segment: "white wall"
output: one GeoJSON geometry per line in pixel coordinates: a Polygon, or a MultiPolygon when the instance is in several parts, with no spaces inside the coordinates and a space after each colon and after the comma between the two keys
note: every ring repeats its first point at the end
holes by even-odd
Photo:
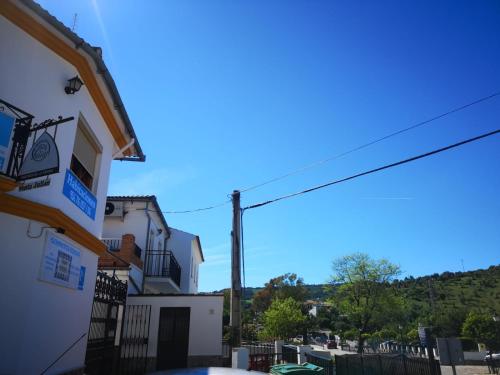
{"type": "MultiPolygon", "coordinates": [[[[171,236],[166,240],[166,249],[163,242],[167,236],[167,231],[158,215],[154,212],[149,212],[151,219],[150,231],[152,231],[155,245],[152,250],[158,250],[158,244],[160,241],[163,250],[171,250],[181,267],[181,282],[180,293],[192,294],[197,293],[199,282],[199,265],[202,261],[201,256],[197,249],[198,245],[195,235],[174,228],[170,228],[171,236]],[[193,259],[194,264],[193,271],[198,270],[198,286],[196,283],[195,276],[195,272],[191,273],[191,263],[193,259]]],[[[105,217],[102,238],[120,238],[124,234],[133,234],[136,239],[136,243],[144,250],[148,250],[147,239],[148,218],[145,211],[147,202],[124,200],[124,209],[125,215],[123,218],[113,217],[105,217]]],[[[150,202],[149,210],[154,210],[154,206],[150,202]]],[[[142,259],[144,262],[145,251],[143,251],[142,259]]]]}
{"type": "MultiPolygon", "coordinates": [[[[135,237],[136,244],[144,250],[141,257],[144,262],[145,250],[158,250],[158,243],[161,242],[163,250],[165,237],[167,236],[167,231],[158,215],[154,212],[149,212],[151,219],[150,231],[152,230],[154,237],[153,236],[154,249],[149,249],[147,244],[148,222],[148,217],[146,213],[146,202],[134,201],[124,201],[124,210],[126,213],[123,219],[116,217],[105,217],[104,220],[102,238],[120,238],[125,234],[133,234],[135,237]],[[161,229],[161,233],[159,233],[158,229],[161,229]]],[[[148,210],[154,210],[153,204],[149,203],[148,210]]]]}
{"type": "Polygon", "coordinates": [[[181,293],[197,293],[197,288],[194,282],[194,276],[191,272],[191,263],[193,255],[193,241],[196,237],[194,235],[174,228],[170,228],[171,233],[171,237],[168,239],[167,246],[174,254],[181,267],[181,293]]]}
{"type": "Polygon", "coordinates": [[[35,123],[51,118],[75,116],[75,120],[58,126],[56,141],[59,153],[60,164],[59,173],[50,176],[52,182],[49,186],[21,192],[15,191],[13,195],[58,208],[97,237],[101,236],[102,224],[112,155],[116,148],[112,137],[85,86],[74,95],[68,95],[63,91],[67,80],[78,74],[73,66],[35,40],[4,18],[0,16],[0,44],[3,50],[0,60],[0,98],[35,116],[35,123]],[[102,152],[96,193],[97,204],[95,221],[88,217],[62,193],[66,169],[69,169],[75,139],[77,122],[81,112],[102,147],[102,152]]]}
{"type": "Polygon", "coordinates": [[[157,347],[159,323],[160,307],[190,307],[189,347],[188,352],[188,356],[198,356],[221,355],[222,351],[222,323],[223,295],[163,296],[129,296],[127,300],[127,305],[151,305],[151,315],[149,335],[148,357],[156,357],[157,353],[157,347]]]}
{"type": "MultiPolygon", "coordinates": [[[[83,290],[70,289],[39,280],[40,269],[44,247],[46,230],[39,238],[33,239],[27,237],[28,220],[6,214],[0,213],[0,233],[2,257],[2,270],[0,274],[0,282],[3,292],[3,301],[0,310],[0,330],[1,334],[0,347],[1,358],[0,363],[0,374],[39,374],[54,360],[68,348],[81,335],[88,332],[96,278],[97,256],[92,252],[75,243],[64,235],[59,235],[65,241],[71,243],[81,251],[81,265],[86,267],[85,281],[83,290]]],[[[47,374],[53,374],[84,365],[87,337],[85,337],[58,362],[47,374]]],[[[31,231],[33,235],[39,235],[42,223],[32,222],[31,231]]]]}

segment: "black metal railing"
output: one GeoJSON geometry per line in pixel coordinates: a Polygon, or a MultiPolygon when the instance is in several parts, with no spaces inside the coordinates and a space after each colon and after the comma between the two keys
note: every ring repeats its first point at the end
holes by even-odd
{"type": "MultiPolygon", "coordinates": [[[[32,156],[33,152],[44,159],[50,151],[50,146],[47,146],[47,138],[44,140],[43,145],[37,145],[37,140],[41,137],[48,137],[54,143],[57,133],[57,129],[59,125],[73,121],[74,117],[63,118],[60,116],[56,119],[49,119],[33,124],[34,116],[17,107],[12,104],[0,99],[0,112],[5,119],[10,123],[11,129],[6,128],[6,132],[11,131],[8,135],[8,140],[11,144],[10,153],[5,161],[5,166],[0,167],[0,174],[19,181],[38,177],[45,176],[59,172],[59,162],[43,164],[47,168],[34,171],[28,169],[24,171],[22,167],[25,160],[32,156]],[[53,129],[51,135],[47,134],[49,128],[53,129]]],[[[53,147],[57,150],[55,143],[53,147]]]]}
{"type": "Polygon", "coordinates": [[[332,358],[328,358],[322,357],[313,353],[306,353],[306,361],[315,365],[323,368],[324,370],[324,374],[327,375],[335,375],[335,369],[334,362],[332,358]]]}
{"type": "Polygon", "coordinates": [[[135,256],[139,258],[140,259],[141,259],[142,251],[141,247],[139,247],[136,243],[135,246],[134,252],[135,256]]]}
{"type": "Polygon", "coordinates": [[[120,306],[124,306],[126,302],[128,288],[127,283],[119,280],[118,278],[110,276],[103,272],[99,271],[97,273],[91,317],[90,325],[89,329],[85,362],[86,366],[86,374],[94,375],[109,374],[114,374],[116,356],[115,337],[117,333],[118,323],[121,319],[120,306]]]}
{"type": "Polygon", "coordinates": [[[292,363],[297,364],[298,362],[298,356],[297,347],[292,345],[283,345],[282,349],[283,359],[285,361],[288,363],[292,363]]]}
{"type": "Polygon", "coordinates": [[[283,364],[284,362],[282,358],[282,353],[261,353],[259,354],[249,354],[249,369],[253,371],[258,371],[262,372],[269,373],[271,367],[278,364],[283,364]]]}
{"type": "Polygon", "coordinates": [[[350,355],[335,356],[336,375],[361,375],[365,374],[382,375],[441,375],[440,365],[438,360],[433,359],[409,357],[402,355],[395,355],[385,354],[369,355],[348,354],[350,355]]]}
{"type": "Polygon", "coordinates": [[[110,251],[115,251],[113,252],[120,251],[121,247],[121,239],[119,238],[108,238],[106,239],[102,239],[102,242],[107,246],[110,251]]]}
{"type": "Polygon", "coordinates": [[[144,275],[151,277],[164,277],[171,278],[180,288],[181,272],[181,268],[172,252],[171,251],[151,250],[146,250],[146,263],[144,269],[144,275]]]}

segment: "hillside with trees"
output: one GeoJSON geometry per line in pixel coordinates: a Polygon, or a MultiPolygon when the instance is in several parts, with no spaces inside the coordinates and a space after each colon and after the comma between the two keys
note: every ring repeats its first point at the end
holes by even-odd
{"type": "MultiPolygon", "coordinates": [[[[417,340],[417,327],[419,323],[434,327],[434,333],[438,336],[459,336],[473,338],[474,329],[468,326],[478,316],[491,317],[500,315],[500,266],[492,266],[487,269],[464,272],[447,272],[414,278],[397,279],[399,268],[384,260],[372,260],[365,254],[355,254],[336,260],[330,284],[316,285],[306,285],[302,279],[294,274],[287,274],[270,279],[263,288],[244,288],[243,305],[244,335],[255,340],[259,335],[278,335],[276,318],[293,307],[298,323],[297,305],[288,300],[288,305],[278,302],[289,299],[302,304],[307,300],[328,302],[331,307],[321,312],[316,319],[310,319],[307,315],[306,307],[302,307],[302,313],[306,318],[298,324],[295,330],[288,325],[286,332],[302,333],[319,328],[329,329],[345,338],[369,340],[403,339],[408,342],[417,340]],[[376,312],[370,321],[363,322],[356,317],[364,316],[365,312],[358,302],[373,303],[380,300],[384,303],[367,306],[376,312]],[[356,283],[349,282],[351,275],[357,275],[356,283]],[[349,264],[351,274],[346,276],[345,272],[349,264]],[[378,299],[368,298],[375,293],[378,299]],[[390,277],[383,277],[390,273],[390,277]]],[[[229,304],[225,303],[225,325],[229,320],[229,304]]],[[[229,296],[229,290],[224,290],[225,294],[229,296]]]]}

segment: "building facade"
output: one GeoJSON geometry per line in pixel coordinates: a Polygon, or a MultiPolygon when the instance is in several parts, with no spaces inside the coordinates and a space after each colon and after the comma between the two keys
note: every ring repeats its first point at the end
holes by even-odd
{"type": "Polygon", "coordinates": [[[120,260],[127,262],[130,268],[129,294],[142,294],[174,293],[193,294],[198,293],[199,266],[204,260],[200,240],[198,236],[169,227],[155,196],[112,196],[107,198],[107,208],[104,223],[102,238],[109,248],[111,253],[100,259],[100,268],[105,269],[113,269],[118,266],[123,269],[124,264],[120,260]]]}
{"type": "Polygon", "coordinates": [[[101,240],[111,162],[115,159],[143,161],[144,156],[112,79],[101,57],[100,49],[92,47],[32,1],[27,0],[13,1],[0,1],[0,43],[4,48],[0,58],[0,232],[3,269],[0,275],[5,301],[0,310],[1,354],[0,373],[23,374],[78,372],[83,368],[99,256],[107,251],[101,240]]]}
{"type": "Polygon", "coordinates": [[[122,362],[133,367],[138,363],[146,366],[145,371],[160,370],[172,368],[220,365],[222,358],[222,323],[223,295],[209,294],[198,294],[199,276],[199,266],[204,260],[199,236],[169,227],[155,196],[115,196],[108,198],[103,233],[103,242],[107,244],[110,252],[99,259],[99,268],[104,271],[128,282],[128,294],[121,335],[122,362]],[[142,344],[136,345],[139,340],[142,344]]]}

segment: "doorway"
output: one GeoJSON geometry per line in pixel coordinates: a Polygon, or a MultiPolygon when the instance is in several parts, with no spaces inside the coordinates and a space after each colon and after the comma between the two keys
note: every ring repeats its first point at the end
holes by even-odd
{"type": "Polygon", "coordinates": [[[157,369],[160,370],[180,368],[186,368],[187,364],[189,337],[190,308],[186,307],[161,307],[160,312],[157,357],[157,369]]]}

